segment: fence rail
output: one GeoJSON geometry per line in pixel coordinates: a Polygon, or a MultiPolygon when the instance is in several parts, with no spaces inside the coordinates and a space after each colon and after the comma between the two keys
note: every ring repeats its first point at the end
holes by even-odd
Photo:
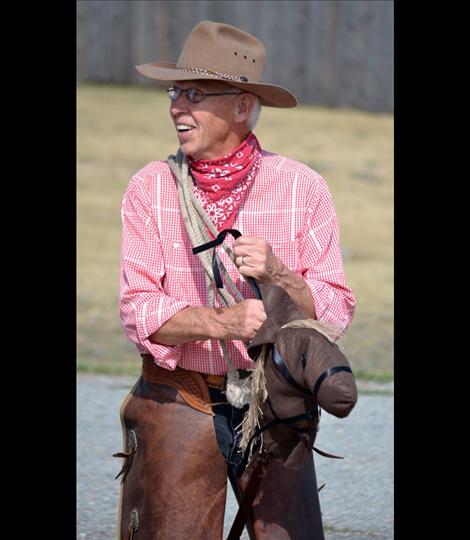
{"type": "Polygon", "coordinates": [[[138,64],[160,60],[176,62],[185,38],[196,23],[203,19],[229,23],[253,34],[263,41],[267,50],[267,65],[263,79],[290,89],[296,94],[302,103],[339,107],[350,107],[379,112],[393,112],[394,48],[393,20],[394,16],[393,0],[268,1],[240,1],[186,0],[176,1],[78,0],[77,5],[77,81],[101,81],[147,85],[156,83],[141,76],[133,67],[138,64]]]}

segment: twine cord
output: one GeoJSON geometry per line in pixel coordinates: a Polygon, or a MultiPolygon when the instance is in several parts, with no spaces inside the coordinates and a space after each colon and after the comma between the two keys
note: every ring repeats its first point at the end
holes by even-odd
{"type": "MultiPolygon", "coordinates": [[[[192,181],[188,168],[188,164],[183,152],[179,149],[176,156],[170,155],[167,161],[178,182],[178,191],[180,206],[184,223],[193,247],[206,243],[212,240],[209,235],[207,228],[216,238],[218,231],[195,196],[192,186],[192,181]]],[[[216,307],[216,293],[218,293],[223,303],[229,307],[245,299],[234,283],[217,254],[215,254],[216,260],[227,287],[219,290],[215,285],[215,281],[212,269],[212,257],[208,251],[198,253],[205,272],[206,284],[210,307],[216,307]]],[[[240,408],[249,403],[251,395],[251,376],[241,380],[238,371],[235,367],[230,356],[226,342],[219,339],[224,359],[227,364],[227,382],[226,395],[229,402],[236,407],[240,408]]],[[[235,264],[235,258],[230,247],[223,242],[221,246],[231,259],[235,264]]]]}

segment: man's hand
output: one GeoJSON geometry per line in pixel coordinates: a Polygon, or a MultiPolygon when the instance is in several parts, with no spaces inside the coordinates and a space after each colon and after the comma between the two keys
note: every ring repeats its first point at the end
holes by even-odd
{"type": "Polygon", "coordinates": [[[218,315],[217,319],[218,337],[220,339],[240,340],[247,341],[252,340],[260,327],[267,317],[262,300],[253,299],[247,299],[227,308],[214,308],[218,315]]]}
{"type": "Polygon", "coordinates": [[[239,268],[240,273],[247,277],[252,277],[260,283],[277,283],[285,272],[286,268],[282,261],[273,254],[271,247],[264,238],[249,236],[241,236],[233,243],[233,253],[235,257],[235,263],[239,268]]]}
{"type": "Polygon", "coordinates": [[[273,284],[282,287],[289,295],[306,318],[316,319],[315,308],[310,290],[302,276],[297,274],[289,269],[283,262],[283,261],[274,255],[270,246],[267,241],[259,237],[241,236],[233,243],[233,253],[235,257],[235,263],[238,267],[241,274],[245,276],[254,278],[257,282],[273,284]]]}
{"type": "Polygon", "coordinates": [[[150,341],[154,343],[172,346],[190,342],[211,339],[223,339],[249,341],[253,339],[258,330],[267,317],[262,300],[248,299],[229,307],[210,308],[206,307],[187,307],[181,310],[162,325],[160,329],[149,337],[150,341]]]}

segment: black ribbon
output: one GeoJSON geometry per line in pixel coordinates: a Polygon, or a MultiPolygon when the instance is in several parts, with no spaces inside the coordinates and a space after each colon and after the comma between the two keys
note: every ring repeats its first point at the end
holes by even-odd
{"type": "MultiPolygon", "coordinates": [[[[193,248],[192,251],[195,254],[214,248],[212,259],[212,269],[216,285],[219,289],[224,287],[223,284],[216,256],[216,247],[223,243],[225,236],[229,233],[236,239],[242,235],[237,229],[223,229],[214,240],[193,248]]],[[[261,293],[255,279],[251,277],[245,277],[245,278],[251,287],[257,299],[261,299],[261,293]]]]}

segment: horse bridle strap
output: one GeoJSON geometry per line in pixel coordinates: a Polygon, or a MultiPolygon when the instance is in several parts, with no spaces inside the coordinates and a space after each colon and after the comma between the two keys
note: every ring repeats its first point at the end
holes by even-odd
{"type": "Polygon", "coordinates": [[[322,373],[317,380],[313,390],[313,394],[316,396],[318,392],[320,386],[324,379],[337,372],[342,372],[340,371],[348,372],[352,373],[352,369],[348,366],[337,366],[329,368],[322,373]]]}
{"type": "Polygon", "coordinates": [[[227,536],[226,540],[239,540],[245,525],[249,518],[252,511],[252,505],[258,492],[259,486],[265,474],[266,463],[261,459],[257,464],[252,474],[246,489],[243,499],[239,505],[239,508],[228,536],[227,536]]]}
{"type": "Polygon", "coordinates": [[[281,373],[289,384],[294,387],[299,391],[310,396],[311,392],[307,389],[298,384],[292,376],[284,360],[277,350],[273,344],[272,351],[272,358],[276,366],[281,373]]]}
{"type": "MultiPolygon", "coordinates": [[[[304,394],[311,395],[311,392],[297,383],[291,374],[286,363],[281,355],[280,355],[275,346],[272,346],[272,357],[276,366],[289,384],[304,394]]],[[[352,369],[348,366],[335,366],[324,371],[318,378],[313,389],[313,396],[316,398],[319,388],[324,379],[334,374],[334,373],[343,371],[352,373],[352,369]]]]}
{"type": "MultiPolygon", "coordinates": [[[[242,466],[246,464],[248,460],[249,449],[253,440],[266,430],[271,428],[276,425],[285,424],[292,424],[302,420],[307,420],[311,419],[315,416],[319,415],[319,408],[317,404],[313,409],[304,413],[285,418],[276,417],[263,426],[257,427],[248,444],[241,462],[242,466]]],[[[321,383],[328,377],[334,374],[334,373],[344,371],[352,373],[352,369],[347,366],[338,366],[327,369],[320,375],[314,387],[313,393],[307,392],[299,385],[295,381],[291,375],[285,362],[281,355],[276,350],[273,346],[273,359],[275,351],[277,354],[277,362],[274,363],[281,371],[286,378],[287,382],[291,383],[290,379],[294,382],[293,386],[297,388],[302,388],[303,392],[316,398],[321,383]]],[[[327,457],[338,457],[331,454],[327,457]]]]}

